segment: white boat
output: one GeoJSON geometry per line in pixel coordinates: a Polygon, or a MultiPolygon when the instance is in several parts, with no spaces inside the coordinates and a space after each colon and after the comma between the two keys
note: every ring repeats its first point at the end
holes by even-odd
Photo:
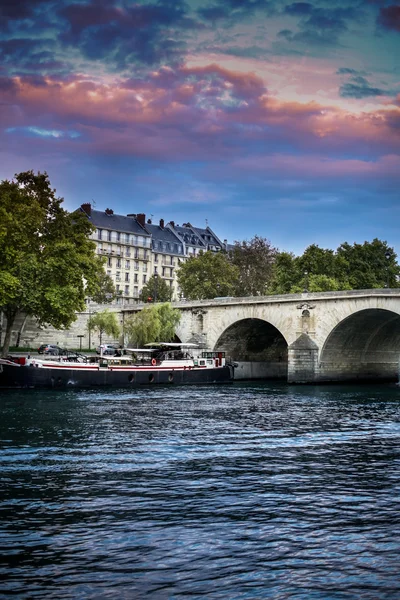
{"type": "Polygon", "coordinates": [[[235,364],[227,361],[224,352],[212,351],[200,351],[195,344],[171,343],[160,343],[149,344],[144,348],[127,348],[122,350],[119,356],[87,356],[76,353],[51,359],[45,359],[27,356],[10,356],[0,360],[0,388],[72,388],[112,386],[117,387],[130,387],[159,384],[167,384],[171,385],[227,383],[233,381],[235,364]]]}

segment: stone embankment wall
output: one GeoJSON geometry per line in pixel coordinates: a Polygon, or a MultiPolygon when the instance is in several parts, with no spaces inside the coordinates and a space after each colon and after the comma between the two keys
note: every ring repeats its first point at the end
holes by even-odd
{"type": "MultiPolygon", "coordinates": [[[[89,339],[90,341],[90,348],[93,349],[99,344],[99,338],[98,334],[93,332],[89,335],[87,326],[89,319],[94,312],[103,310],[107,308],[111,312],[116,312],[119,320],[122,324],[122,315],[119,307],[114,307],[98,305],[91,305],[89,310],[81,313],[77,313],[77,319],[68,330],[60,330],[50,327],[40,328],[35,320],[29,318],[25,321],[23,317],[19,317],[16,321],[14,325],[11,341],[11,346],[15,346],[20,331],[20,338],[19,347],[27,347],[36,348],[43,344],[55,344],[63,348],[70,349],[89,349],[89,339]]],[[[121,343],[122,338],[116,340],[103,335],[102,343],[121,343]]],[[[6,322],[5,319],[2,324],[1,339],[1,343],[3,341],[6,322]]]]}

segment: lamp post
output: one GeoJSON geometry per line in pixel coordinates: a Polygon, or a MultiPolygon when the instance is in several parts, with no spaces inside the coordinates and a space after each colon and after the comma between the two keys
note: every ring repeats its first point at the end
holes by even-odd
{"type": "Polygon", "coordinates": [[[79,350],[82,351],[82,339],[84,336],[85,335],[81,334],[77,336],[79,339],[79,343],[80,347],[79,350]]]}
{"type": "Polygon", "coordinates": [[[308,293],[308,270],[304,270],[304,282],[305,280],[304,289],[304,293],[308,293]]]}
{"type": "Polygon", "coordinates": [[[387,275],[386,287],[389,288],[389,261],[391,257],[391,254],[388,250],[385,254],[385,258],[387,262],[386,265],[386,277],[387,275]]]}
{"type": "Polygon", "coordinates": [[[154,303],[158,302],[157,301],[157,295],[158,277],[158,273],[154,273],[154,303]]]}

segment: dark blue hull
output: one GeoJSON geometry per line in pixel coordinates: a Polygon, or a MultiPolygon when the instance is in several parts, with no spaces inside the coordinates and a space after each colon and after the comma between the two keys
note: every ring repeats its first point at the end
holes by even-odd
{"type": "Polygon", "coordinates": [[[143,370],[135,369],[115,370],[107,369],[91,370],[67,368],[36,368],[32,366],[20,366],[0,365],[0,389],[23,388],[55,388],[60,389],[100,387],[129,387],[150,386],[159,384],[170,385],[189,385],[227,383],[233,381],[233,368],[229,366],[210,369],[183,369],[143,370]]]}

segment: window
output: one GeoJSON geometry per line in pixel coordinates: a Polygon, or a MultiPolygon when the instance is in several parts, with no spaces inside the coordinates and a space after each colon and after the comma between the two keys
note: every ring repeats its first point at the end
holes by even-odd
{"type": "Polygon", "coordinates": [[[127,284],[125,287],[125,295],[129,295],[129,287],[127,284]]]}
{"type": "Polygon", "coordinates": [[[111,270],[108,269],[107,271],[107,275],[111,276],[111,270]]]}
{"type": "Polygon", "coordinates": [[[116,274],[116,281],[120,281],[121,277],[120,279],[120,271],[117,271],[116,274]]]}
{"type": "Polygon", "coordinates": [[[125,243],[128,244],[129,244],[129,234],[125,234],[125,243]]]}
{"type": "Polygon", "coordinates": [[[136,272],[134,275],[134,283],[138,283],[138,275],[136,272]]]}
{"type": "Polygon", "coordinates": [[[147,275],[143,275],[143,284],[146,284],[147,279],[147,275]]]}
{"type": "Polygon", "coordinates": [[[102,240],[102,229],[98,229],[97,232],[97,236],[99,240],[102,240]]]}
{"type": "Polygon", "coordinates": [[[158,254],[155,254],[154,257],[154,262],[158,262],[158,254]]]}
{"type": "Polygon", "coordinates": [[[112,267],[112,258],[110,257],[108,257],[107,261],[107,265],[108,267],[112,267]]]}
{"type": "Polygon", "coordinates": [[[112,232],[111,231],[107,231],[107,240],[110,241],[112,240],[112,234],[111,236],[112,232]]]}
{"type": "Polygon", "coordinates": [[[120,232],[117,232],[116,234],[116,238],[118,242],[120,241],[121,237],[121,236],[120,232]]]}
{"type": "Polygon", "coordinates": [[[129,277],[129,273],[125,273],[125,282],[129,282],[130,281],[129,277]]]}
{"type": "Polygon", "coordinates": [[[116,262],[116,268],[121,268],[121,260],[119,257],[116,262]]]}
{"type": "Polygon", "coordinates": [[[136,260],[134,263],[134,270],[137,271],[139,270],[139,264],[136,260]]]}
{"type": "Polygon", "coordinates": [[[126,269],[130,269],[130,261],[128,260],[126,261],[125,262],[125,267],[126,269]]]}

